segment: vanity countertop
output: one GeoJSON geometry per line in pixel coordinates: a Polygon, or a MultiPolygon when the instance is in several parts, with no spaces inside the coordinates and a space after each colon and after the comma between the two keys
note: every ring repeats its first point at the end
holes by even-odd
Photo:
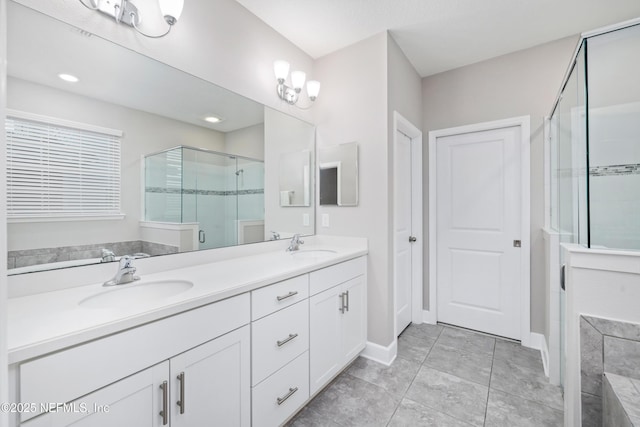
{"type": "Polygon", "coordinates": [[[103,287],[101,283],[8,299],[8,332],[9,364],[16,363],[111,334],[240,294],[299,275],[364,255],[368,252],[366,239],[350,239],[349,244],[329,246],[317,245],[302,248],[301,252],[312,250],[331,250],[336,252],[317,257],[297,257],[281,250],[273,251],[157,273],[147,274],[139,270],[141,280],[120,286],[136,286],[155,281],[186,280],[195,284],[189,289],[176,295],[147,301],[143,300],[122,307],[92,308],[80,306],[79,302],[96,294],[113,291],[114,287],[103,287]]]}

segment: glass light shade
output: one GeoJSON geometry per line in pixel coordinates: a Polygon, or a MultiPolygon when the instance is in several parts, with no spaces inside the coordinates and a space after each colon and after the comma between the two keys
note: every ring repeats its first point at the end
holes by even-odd
{"type": "Polygon", "coordinates": [[[291,82],[294,89],[301,89],[304,85],[306,77],[305,73],[301,71],[293,71],[291,74],[291,82]]]}
{"type": "Polygon", "coordinates": [[[159,0],[159,5],[161,13],[165,17],[172,17],[174,22],[178,20],[182,12],[184,4],[184,0],[159,0]]]}
{"type": "Polygon", "coordinates": [[[307,93],[309,97],[311,100],[315,100],[317,97],[319,93],[320,87],[320,82],[315,80],[311,80],[307,82],[307,93]]]}
{"type": "Polygon", "coordinates": [[[289,72],[289,67],[290,67],[289,63],[283,60],[279,60],[274,62],[274,71],[276,79],[281,80],[286,80],[287,76],[289,72]]]}

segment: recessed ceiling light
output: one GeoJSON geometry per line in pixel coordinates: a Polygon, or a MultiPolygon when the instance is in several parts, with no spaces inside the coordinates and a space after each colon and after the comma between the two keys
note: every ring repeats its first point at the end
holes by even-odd
{"type": "Polygon", "coordinates": [[[205,117],[204,120],[210,123],[218,123],[222,121],[222,119],[218,117],[214,116],[207,116],[209,117],[205,117]]]}
{"type": "Polygon", "coordinates": [[[79,81],[79,79],[77,77],[70,74],[60,73],[62,74],[58,74],[58,77],[63,80],[67,82],[74,83],[79,81]]]}

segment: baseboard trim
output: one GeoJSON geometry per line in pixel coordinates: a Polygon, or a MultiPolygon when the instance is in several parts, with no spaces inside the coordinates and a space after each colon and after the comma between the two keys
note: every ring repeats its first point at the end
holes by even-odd
{"type": "Polygon", "coordinates": [[[544,369],[545,376],[549,377],[549,353],[547,345],[546,340],[543,334],[531,332],[530,334],[530,338],[528,343],[528,347],[540,351],[544,369]]]}
{"type": "Polygon", "coordinates": [[[422,317],[423,323],[433,324],[437,324],[437,319],[435,314],[436,313],[428,310],[423,310],[423,315],[422,317]]]}
{"type": "Polygon", "coordinates": [[[364,351],[359,355],[365,358],[372,360],[390,367],[397,355],[397,339],[395,339],[390,345],[385,347],[375,343],[371,342],[367,342],[364,351]]]}
{"type": "Polygon", "coordinates": [[[546,340],[543,338],[541,352],[544,370],[545,375],[548,379],[549,377],[549,351],[546,340]]]}

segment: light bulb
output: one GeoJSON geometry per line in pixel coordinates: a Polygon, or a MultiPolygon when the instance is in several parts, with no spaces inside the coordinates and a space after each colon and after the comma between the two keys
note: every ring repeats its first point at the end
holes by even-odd
{"type": "Polygon", "coordinates": [[[184,0],[159,0],[159,6],[162,14],[169,25],[174,25],[180,17],[183,9],[184,4],[184,0]]]}
{"type": "Polygon", "coordinates": [[[315,101],[319,93],[320,87],[320,82],[315,80],[311,80],[307,82],[307,93],[311,101],[315,101]]]}
{"type": "Polygon", "coordinates": [[[276,79],[280,82],[283,83],[286,79],[289,72],[289,67],[290,67],[289,63],[283,60],[279,60],[274,62],[274,71],[276,79]]]}
{"type": "Polygon", "coordinates": [[[291,82],[294,89],[299,92],[302,88],[304,84],[306,78],[306,74],[304,72],[300,71],[293,71],[291,74],[291,82]]]}

